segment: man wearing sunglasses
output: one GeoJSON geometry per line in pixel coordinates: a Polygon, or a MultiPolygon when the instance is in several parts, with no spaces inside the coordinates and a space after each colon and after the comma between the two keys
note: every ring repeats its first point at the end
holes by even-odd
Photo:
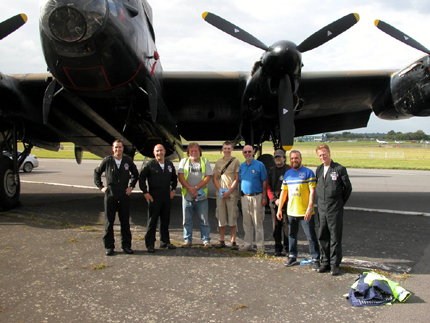
{"type": "Polygon", "coordinates": [[[241,199],[243,218],[243,225],[245,233],[244,244],[240,249],[242,251],[251,251],[253,242],[253,228],[254,226],[257,249],[257,253],[264,254],[264,231],[263,227],[264,217],[264,209],[267,203],[267,172],[263,163],[254,159],[254,150],[251,145],[246,145],[243,149],[243,154],[245,158],[245,162],[240,165],[239,172],[239,184],[241,195],[241,199]]]}

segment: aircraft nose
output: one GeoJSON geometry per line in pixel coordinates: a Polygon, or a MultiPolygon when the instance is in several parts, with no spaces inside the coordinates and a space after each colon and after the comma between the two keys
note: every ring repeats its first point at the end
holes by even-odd
{"type": "Polygon", "coordinates": [[[103,26],[108,10],[106,0],[93,0],[89,2],[81,0],[76,1],[64,0],[48,0],[42,5],[40,18],[41,28],[49,37],[64,42],[70,43],[88,39],[96,33],[103,26]]]}

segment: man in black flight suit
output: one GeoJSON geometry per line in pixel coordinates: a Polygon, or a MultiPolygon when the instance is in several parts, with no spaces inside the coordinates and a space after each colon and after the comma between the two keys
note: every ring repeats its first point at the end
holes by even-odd
{"type": "Polygon", "coordinates": [[[318,238],[321,249],[321,266],[317,271],[321,274],[330,270],[332,276],[340,275],[339,267],[343,257],[342,252],[343,216],[344,206],[348,200],[352,191],[352,186],[346,168],[331,159],[330,150],[326,144],[322,144],[316,148],[316,152],[322,164],[317,167],[316,174],[317,184],[316,191],[317,197],[319,225],[318,234],[318,238]]]}
{"type": "Polygon", "coordinates": [[[129,210],[129,197],[138,179],[138,171],[132,159],[128,156],[123,155],[123,143],[119,140],[115,140],[112,145],[113,155],[104,158],[100,164],[94,169],[94,184],[105,194],[104,198],[105,218],[105,233],[103,239],[106,255],[110,256],[114,254],[114,232],[113,228],[115,220],[115,214],[117,210],[121,226],[122,248],[126,254],[133,254],[131,247],[131,242],[132,238],[130,228],[129,219],[130,215],[129,210]],[[104,186],[100,176],[105,172],[106,186],[104,186]]]}
{"type": "Polygon", "coordinates": [[[144,169],[140,172],[139,179],[139,185],[148,204],[148,217],[147,232],[145,236],[145,243],[149,253],[155,253],[154,245],[156,240],[156,229],[158,220],[160,217],[160,248],[177,249],[174,245],[170,243],[169,229],[171,201],[175,195],[176,188],[178,180],[174,165],[171,161],[165,159],[165,155],[166,151],[163,145],[157,144],[153,151],[155,158],[148,162],[144,169]],[[147,186],[148,181],[149,193],[147,186]]]}

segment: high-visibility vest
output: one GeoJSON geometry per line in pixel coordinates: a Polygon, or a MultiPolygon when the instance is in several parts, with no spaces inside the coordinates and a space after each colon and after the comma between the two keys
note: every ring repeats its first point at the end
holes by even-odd
{"type": "MultiPolygon", "coordinates": [[[[190,158],[187,158],[186,162],[185,160],[183,171],[184,169],[184,178],[186,181],[189,175],[190,158]]],[[[206,177],[205,172],[205,168],[207,160],[206,158],[202,157],[200,157],[200,162],[202,169],[202,180],[206,177]]],[[[184,197],[186,196],[187,191],[186,187],[182,186],[181,192],[184,197]]],[[[206,196],[208,195],[208,186],[206,185],[204,189],[206,196]]]]}

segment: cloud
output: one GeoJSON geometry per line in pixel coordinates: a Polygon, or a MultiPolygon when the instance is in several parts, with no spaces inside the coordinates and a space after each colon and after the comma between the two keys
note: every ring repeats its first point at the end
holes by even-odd
{"type": "MultiPolygon", "coordinates": [[[[261,55],[263,51],[231,37],[205,22],[200,15],[204,12],[209,11],[221,16],[251,33],[269,46],[278,40],[290,40],[298,44],[321,28],[349,13],[356,12],[360,14],[360,21],[349,30],[322,46],[303,54],[304,72],[312,71],[389,69],[401,69],[422,55],[419,51],[412,49],[378,30],[374,25],[374,19],[380,19],[394,26],[429,48],[428,36],[430,7],[427,0],[377,0],[370,3],[359,0],[328,0],[324,1],[304,0],[172,0],[165,1],[148,0],[153,9],[154,23],[158,49],[164,70],[191,71],[249,71],[254,63],[261,55]]],[[[38,24],[39,0],[0,1],[0,20],[4,20],[18,13],[25,12],[28,16],[28,22],[21,28],[0,42],[0,72],[11,73],[46,72],[46,66],[40,45],[38,24]]],[[[393,122],[393,127],[406,127],[406,122],[413,127],[422,121],[415,118],[409,121],[393,122]]],[[[430,133],[429,126],[422,128],[426,133],[430,133]]],[[[398,128],[394,131],[403,131],[398,128]]]]}

